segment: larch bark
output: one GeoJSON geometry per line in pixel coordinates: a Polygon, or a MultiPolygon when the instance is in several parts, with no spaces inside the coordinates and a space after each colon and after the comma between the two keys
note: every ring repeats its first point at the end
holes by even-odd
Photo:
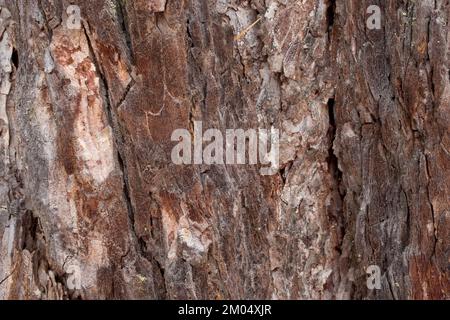
{"type": "Polygon", "coordinates": [[[448,0],[253,0],[78,0],[0,0],[0,299],[450,299],[450,201],[450,37],[449,28],[450,4],[448,0]],[[260,176],[259,166],[231,165],[173,165],[171,133],[177,128],[193,129],[194,121],[202,121],[204,128],[280,128],[280,171],[274,176],[260,176]],[[365,271],[369,265],[378,265],[382,271],[381,290],[368,290],[365,271]],[[382,15],[382,29],[370,31],[366,25],[368,6],[379,5],[382,15]],[[72,4],[80,6],[81,28],[69,29],[67,7],[72,4]],[[68,283],[73,270],[79,270],[81,288],[73,289],[68,283]]]}

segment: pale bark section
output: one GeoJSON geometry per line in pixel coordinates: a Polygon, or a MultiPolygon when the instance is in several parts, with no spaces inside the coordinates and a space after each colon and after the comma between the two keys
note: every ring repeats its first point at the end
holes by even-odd
{"type": "Polygon", "coordinates": [[[450,141],[449,130],[450,95],[448,18],[450,7],[446,1],[377,1],[383,11],[382,30],[366,30],[367,7],[375,3],[360,0],[250,1],[218,0],[112,0],[74,1],[81,7],[82,24],[79,30],[68,29],[66,11],[71,2],[60,0],[17,0],[0,2],[0,299],[122,298],[175,299],[274,299],[449,298],[450,141]],[[178,128],[193,130],[193,121],[203,121],[203,129],[262,128],[278,127],[281,131],[281,171],[275,176],[260,176],[258,166],[177,166],[171,163],[171,133],[178,128]],[[367,290],[365,270],[370,264],[382,267],[382,290],[367,290]],[[80,275],[81,289],[72,290],[73,270],[80,275]]]}

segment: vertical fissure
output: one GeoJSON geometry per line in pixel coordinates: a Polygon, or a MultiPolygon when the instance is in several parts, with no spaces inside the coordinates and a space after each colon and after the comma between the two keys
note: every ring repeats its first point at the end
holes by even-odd
{"type": "Polygon", "coordinates": [[[110,98],[108,82],[102,71],[102,69],[97,60],[86,25],[84,27],[84,32],[88,43],[89,49],[92,54],[93,63],[95,64],[100,81],[100,84],[104,92],[104,97],[105,109],[108,121],[111,128],[114,139],[116,151],[117,159],[122,176],[123,182],[123,198],[126,204],[130,226],[131,230],[136,241],[138,238],[135,229],[135,214],[130,195],[130,189],[129,185],[126,165],[123,156],[121,152],[121,148],[124,144],[124,138],[120,131],[118,124],[114,120],[113,111],[111,107],[111,98],[110,98]]]}
{"type": "Polygon", "coordinates": [[[134,52],[133,47],[132,40],[129,28],[129,24],[127,12],[126,5],[124,0],[116,0],[118,10],[116,10],[116,13],[122,30],[122,34],[124,35],[129,57],[132,63],[134,63],[134,52]]]}
{"type": "Polygon", "coordinates": [[[328,39],[330,43],[331,37],[331,33],[335,22],[336,8],[336,0],[329,0],[326,12],[326,19],[327,25],[328,39]]]}
{"type": "Polygon", "coordinates": [[[330,166],[330,170],[339,187],[342,178],[342,173],[339,168],[338,159],[335,153],[333,148],[336,137],[337,128],[335,110],[335,98],[333,97],[328,100],[327,104],[329,119],[329,130],[330,142],[327,161],[330,166]]]}
{"type": "MultiPolygon", "coordinates": [[[[133,243],[139,255],[148,261],[152,266],[157,268],[162,278],[162,294],[164,298],[167,294],[167,290],[165,285],[164,270],[160,263],[152,256],[147,253],[145,240],[139,236],[136,230],[135,219],[136,214],[131,195],[131,189],[129,181],[127,164],[123,148],[125,144],[125,137],[121,131],[121,127],[116,118],[115,117],[114,111],[111,106],[112,104],[108,82],[105,75],[103,74],[102,69],[97,60],[91,42],[88,32],[85,27],[84,29],[89,47],[93,57],[100,80],[101,87],[104,92],[106,113],[109,124],[112,130],[116,148],[117,160],[122,175],[123,183],[122,181],[123,188],[122,192],[124,201],[126,205],[128,220],[132,237],[133,243]]],[[[128,94],[135,82],[132,80],[125,90],[123,97],[120,100],[117,107],[121,105],[125,100],[128,94]]]]}

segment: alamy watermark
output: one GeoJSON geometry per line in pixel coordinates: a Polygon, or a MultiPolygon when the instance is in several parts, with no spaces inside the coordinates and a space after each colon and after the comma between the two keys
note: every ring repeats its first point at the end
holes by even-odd
{"type": "Polygon", "coordinates": [[[77,30],[81,29],[81,10],[79,6],[75,5],[71,5],[66,8],[67,19],[66,24],[67,28],[73,30],[77,30]]]}
{"type": "Polygon", "coordinates": [[[379,6],[375,5],[370,5],[367,9],[367,14],[370,14],[366,22],[366,25],[369,30],[380,30],[381,28],[381,9],[379,6]]]}
{"type": "Polygon", "coordinates": [[[223,133],[217,129],[209,129],[203,132],[203,123],[200,121],[194,121],[194,127],[193,138],[190,131],[186,129],[178,129],[174,130],[171,136],[171,141],[176,141],[179,143],[172,149],[171,158],[173,163],[179,165],[185,165],[192,164],[196,165],[205,164],[210,165],[214,164],[221,165],[241,165],[245,164],[254,165],[260,164],[262,167],[259,172],[263,175],[273,175],[277,173],[279,169],[279,143],[280,137],[279,130],[272,127],[270,130],[266,129],[228,129],[223,133]]]}
{"type": "Polygon", "coordinates": [[[371,290],[380,290],[381,288],[381,270],[379,266],[375,265],[371,265],[366,269],[367,277],[366,284],[368,289],[371,290]]]}
{"type": "Polygon", "coordinates": [[[81,271],[79,266],[75,265],[69,265],[65,271],[66,271],[67,276],[66,285],[69,290],[81,290],[81,271]]]}

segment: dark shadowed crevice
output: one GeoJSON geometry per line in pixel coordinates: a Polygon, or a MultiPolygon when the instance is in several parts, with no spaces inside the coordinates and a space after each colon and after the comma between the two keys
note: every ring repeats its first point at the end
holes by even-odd
{"type": "Polygon", "coordinates": [[[328,30],[329,33],[331,31],[334,25],[335,20],[336,8],[336,0],[329,0],[327,9],[326,14],[328,30]]]}
{"type": "Polygon", "coordinates": [[[334,151],[333,147],[336,136],[337,129],[336,125],[335,106],[335,98],[330,98],[327,103],[329,118],[329,130],[330,142],[328,156],[327,160],[330,167],[330,171],[335,179],[339,186],[342,179],[342,173],[339,168],[338,163],[338,159],[334,151]]]}
{"type": "Polygon", "coordinates": [[[124,36],[128,51],[129,57],[133,65],[134,63],[134,55],[133,46],[130,33],[129,26],[128,17],[126,9],[126,5],[124,0],[116,0],[117,6],[117,11],[116,9],[117,17],[118,18],[122,31],[122,33],[124,36]]]}
{"type": "Polygon", "coordinates": [[[335,98],[333,97],[334,98],[330,98],[327,103],[329,118],[330,127],[331,127],[333,135],[331,136],[335,137],[336,131],[336,127],[335,110],[334,112],[335,104],[335,98]]]}
{"type": "Polygon", "coordinates": [[[27,250],[31,253],[35,251],[37,247],[36,238],[37,240],[37,233],[40,232],[39,219],[33,215],[32,211],[27,210],[22,217],[22,229],[21,246],[21,250],[27,250]]]}
{"type": "Polygon", "coordinates": [[[19,65],[19,56],[18,52],[16,48],[13,48],[11,59],[11,61],[15,67],[16,71],[18,69],[19,65]]]}

